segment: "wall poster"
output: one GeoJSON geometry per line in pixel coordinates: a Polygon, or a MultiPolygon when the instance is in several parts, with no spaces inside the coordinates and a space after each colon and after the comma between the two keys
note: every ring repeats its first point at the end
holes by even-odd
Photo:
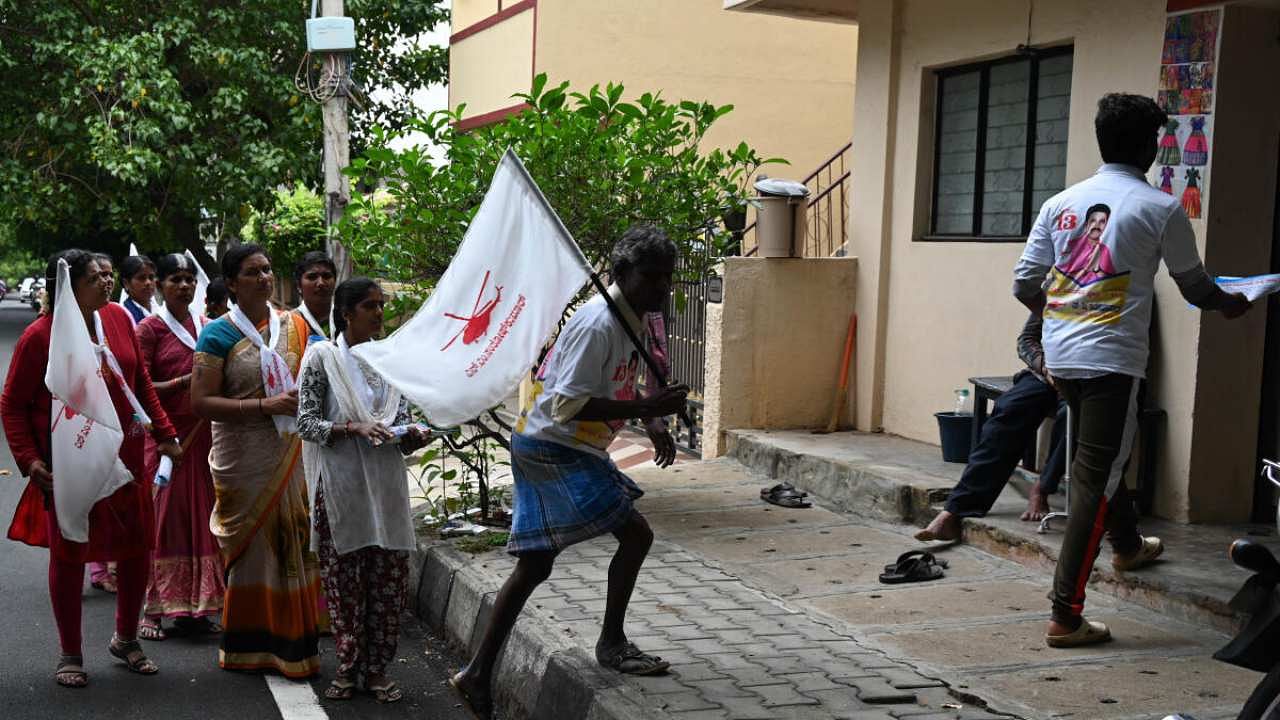
{"type": "Polygon", "coordinates": [[[1208,196],[1208,179],[1214,121],[1215,84],[1218,62],[1223,11],[1221,7],[1169,14],[1167,18],[1156,101],[1169,116],[1169,123],[1160,131],[1159,152],[1152,173],[1152,182],[1162,190],[1178,198],[1189,217],[1195,219],[1203,218],[1208,196]]]}

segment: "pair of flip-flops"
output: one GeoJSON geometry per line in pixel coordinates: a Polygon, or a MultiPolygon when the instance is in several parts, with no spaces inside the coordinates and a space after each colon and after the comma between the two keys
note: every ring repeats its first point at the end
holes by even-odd
{"type": "Polygon", "coordinates": [[[783,507],[792,508],[809,508],[813,504],[806,500],[808,494],[798,490],[789,483],[783,482],[769,488],[760,489],[761,500],[783,507]]]}
{"type": "Polygon", "coordinates": [[[948,562],[944,559],[937,558],[930,552],[916,550],[904,553],[893,563],[886,565],[883,572],[879,577],[880,583],[891,584],[930,581],[944,577],[948,562]]]}

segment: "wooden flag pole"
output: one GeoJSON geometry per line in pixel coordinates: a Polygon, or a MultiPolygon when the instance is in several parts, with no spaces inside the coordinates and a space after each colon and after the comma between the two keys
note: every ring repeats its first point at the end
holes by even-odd
{"type": "MultiPolygon", "coordinates": [[[[631,327],[624,317],[621,311],[597,273],[593,272],[589,275],[593,285],[603,298],[612,314],[624,330],[655,380],[659,388],[666,388],[667,380],[664,373],[649,353],[644,344],[631,327]]],[[[677,413],[679,419],[692,429],[694,426],[687,412],[687,407],[677,413]]]]}

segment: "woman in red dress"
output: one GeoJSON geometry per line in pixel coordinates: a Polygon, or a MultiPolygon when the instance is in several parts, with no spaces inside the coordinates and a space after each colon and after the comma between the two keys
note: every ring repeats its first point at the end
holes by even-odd
{"type": "Polygon", "coordinates": [[[200,634],[221,630],[211,619],[222,612],[225,589],[220,551],[209,524],[215,498],[208,459],[212,441],[209,423],[192,413],[190,391],[195,343],[208,320],[191,311],[196,285],[194,263],[183,254],[171,254],[158,258],[157,277],[164,304],[138,325],[137,332],[143,358],[162,403],[182,445],[184,460],[173,468],[166,484],[155,473],[160,461],[157,455],[148,453],[148,475],[156,478],[155,510],[157,522],[156,543],[140,635],[145,640],[166,640],[161,620],[168,618],[187,634],[200,634]]]}
{"type": "Polygon", "coordinates": [[[0,403],[0,417],[12,453],[24,476],[29,478],[7,537],[33,546],[50,547],[50,594],[62,652],[54,680],[66,687],[84,687],[87,683],[81,651],[81,600],[86,561],[116,561],[118,568],[116,630],[107,650],[136,673],[153,674],[159,670],[145,655],[135,636],[146,588],[155,527],[150,480],[144,469],[144,429],[138,422],[120,380],[104,366],[103,375],[125,434],[118,456],[135,479],[94,505],[88,517],[88,543],[77,543],[61,537],[51,490],[58,477],[51,470],[51,395],[44,382],[56,302],[58,260],[65,260],[70,267],[71,289],[94,342],[104,343],[117,358],[121,376],[152,420],[152,431],[160,452],[176,459],[181,457],[173,429],[153,389],[127,311],[108,302],[111,283],[93,255],[81,250],[65,250],[52,257],[45,277],[52,310],[29,325],[15,347],[0,403]],[[101,321],[102,337],[97,336],[95,316],[101,321]]]}

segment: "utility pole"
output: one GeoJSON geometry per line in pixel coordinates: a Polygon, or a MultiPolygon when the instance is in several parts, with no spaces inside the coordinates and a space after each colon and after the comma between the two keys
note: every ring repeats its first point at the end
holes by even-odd
{"type": "MultiPolygon", "coordinates": [[[[337,234],[337,227],[343,216],[350,199],[350,182],[342,172],[349,164],[349,138],[347,85],[344,81],[338,92],[322,104],[323,126],[324,173],[326,225],[327,232],[326,250],[335,263],[339,283],[352,275],[352,262],[348,251],[342,244],[337,234]]],[[[321,0],[321,17],[338,17],[344,15],[344,0],[321,0]]],[[[345,79],[346,57],[334,57],[337,67],[341,67],[345,79]]]]}

